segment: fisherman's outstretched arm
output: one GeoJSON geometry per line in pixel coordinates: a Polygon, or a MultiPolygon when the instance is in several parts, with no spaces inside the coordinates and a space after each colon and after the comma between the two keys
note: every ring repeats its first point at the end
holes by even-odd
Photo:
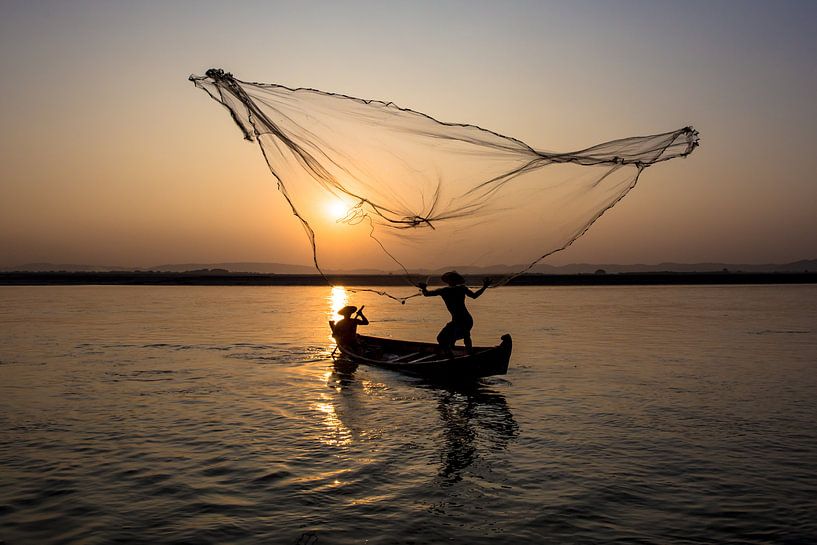
{"type": "Polygon", "coordinates": [[[435,296],[439,295],[442,293],[442,289],[428,290],[427,288],[427,284],[423,283],[418,283],[418,288],[419,286],[424,297],[435,296]]]}
{"type": "Polygon", "coordinates": [[[475,292],[470,289],[466,287],[466,293],[470,298],[475,299],[479,297],[488,288],[490,284],[490,278],[485,278],[483,282],[483,286],[475,292]]]}

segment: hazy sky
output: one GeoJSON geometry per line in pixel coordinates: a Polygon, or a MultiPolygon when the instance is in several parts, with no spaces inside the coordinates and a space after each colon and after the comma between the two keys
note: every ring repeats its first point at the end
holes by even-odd
{"type": "Polygon", "coordinates": [[[636,189],[574,245],[548,263],[693,261],[782,262],[817,256],[817,1],[758,1],[372,2],[47,2],[2,0],[0,26],[0,127],[0,267],[32,262],[50,262],[146,266],[164,263],[239,261],[309,262],[306,240],[280,197],[256,145],[245,142],[228,116],[186,80],[189,74],[220,66],[245,79],[308,87],[392,101],[444,120],[476,124],[523,140],[540,150],[567,151],[622,137],[663,132],[691,124],[701,132],[701,147],[691,157],[648,168],[636,189]]]}

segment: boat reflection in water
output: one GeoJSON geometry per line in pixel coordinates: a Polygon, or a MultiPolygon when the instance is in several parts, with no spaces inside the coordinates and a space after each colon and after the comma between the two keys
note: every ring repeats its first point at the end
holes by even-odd
{"type": "MultiPolygon", "coordinates": [[[[427,406],[430,411],[434,402],[441,426],[441,433],[434,434],[429,430],[429,440],[434,436],[442,439],[429,446],[438,451],[439,466],[435,480],[439,487],[444,488],[462,481],[464,472],[476,462],[480,467],[477,471],[490,470],[491,460],[504,457],[502,453],[518,435],[519,427],[504,396],[484,383],[474,382],[465,385],[453,386],[449,383],[437,384],[393,373],[394,380],[404,382],[411,381],[414,387],[422,389],[430,394],[427,406]]],[[[335,412],[353,436],[372,435],[372,430],[365,430],[356,411],[365,410],[373,389],[389,389],[386,385],[356,378],[357,364],[342,360],[335,361],[332,372],[327,375],[327,385],[336,389],[335,401],[337,408],[335,412]]]]}
{"type": "Polygon", "coordinates": [[[493,452],[505,450],[510,442],[518,436],[518,426],[504,396],[498,392],[478,384],[470,387],[455,389],[447,388],[437,390],[438,400],[437,409],[444,427],[443,433],[444,443],[441,450],[438,476],[441,486],[449,486],[462,480],[463,472],[482,457],[482,448],[493,452]]]}

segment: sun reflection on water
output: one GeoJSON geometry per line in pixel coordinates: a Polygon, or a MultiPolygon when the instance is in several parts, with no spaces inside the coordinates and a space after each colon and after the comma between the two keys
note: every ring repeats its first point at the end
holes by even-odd
{"type": "Polygon", "coordinates": [[[328,299],[330,304],[330,313],[332,317],[337,316],[338,311],[345,306],[348,305],[348,293],[343,286],[333,286],[331,290],[331,294],[328,299]]]}
{"type": "MultiPolygon", "coordinates": [[[[341,384],[336,381],[332,370],[326,370],[322,376],[322,380],[332,393],[325,392],[320,394],[320,400],[313,404],[313,409],[318,413],[323,425],[324,431],[319,440],[326,445],[345,447],[353,443],[354,435],[352,429],[345,424],[337,411],[338,395],[342,395],[341,384]]],[[[349,296],[347,290],[342,286],[333,286],[330,293],[326,298],[328,320],[339,320],[338,311],[349,304],[349,296]]],[[[329,338],[331,344],[330,351],[334,350],[335,342],[330,333],[329,338]]]]}
{"type": "Polygon", "coordinates": [[[338,417],[335,409],[335,405],[330,400],[325,400],[314,405],[314,408],[321,413],[326,433],[319,439],[322,443],[332,446],[346,446],[352,443],[352,433],[350,429],[346,427],[338,417]]]}
{"type": "MultiPolygon", "coordinates": [[[[324,427],[324,432],[320,438],[321,442],[327,445],[336,446],[346,446],[352,443],[353,435],[351,429],[346,426],[337,413],[335,404],[336,400],[333,395],[325,393],[321,393],[320,400],[313,405],[313,409],[319,413],[324,427]]],[[[324,381],[328,386],[331,381],[332,371],[327,371],[323,376],[324,381]]]]}
{"type": "MultiPolygon", "coordinates": [[[[338,321],[338,311],[348,304],[349,299],[347,290],[342,286],[332,286],[330,295],[327,298],[327,302],[329,307],[328,312],[328,320],[338,321]]],[[[330,332],[329,339],[332,343],[333,349],[335,342],[330,332]]]]}

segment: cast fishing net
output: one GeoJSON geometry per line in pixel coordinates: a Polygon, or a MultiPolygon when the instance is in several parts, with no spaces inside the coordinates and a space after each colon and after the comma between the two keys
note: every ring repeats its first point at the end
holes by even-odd
{"type": "Polygon", "coordinates": [[[493,282],[498,286],[525,272],[546,257],[569,246],[634,187],[642,171],[655,163],[689,155],[698,143],[697,133],[691,126],[656,135],[623,138],[576,151],[557,153],[537,150],[516,139],[469,124],[446,123],[389,102],[362,99],[316,90],[242,81],[221,70],[211,69],[203,76],[190,76],[191,81],[225,107],[248,140],[257,142],[282,194],[306,232],[316,268],[321,274],[368,269],[403,275],[409,283],[446,269],[477,270],[484,268],[503,271],[493,282]]]}

